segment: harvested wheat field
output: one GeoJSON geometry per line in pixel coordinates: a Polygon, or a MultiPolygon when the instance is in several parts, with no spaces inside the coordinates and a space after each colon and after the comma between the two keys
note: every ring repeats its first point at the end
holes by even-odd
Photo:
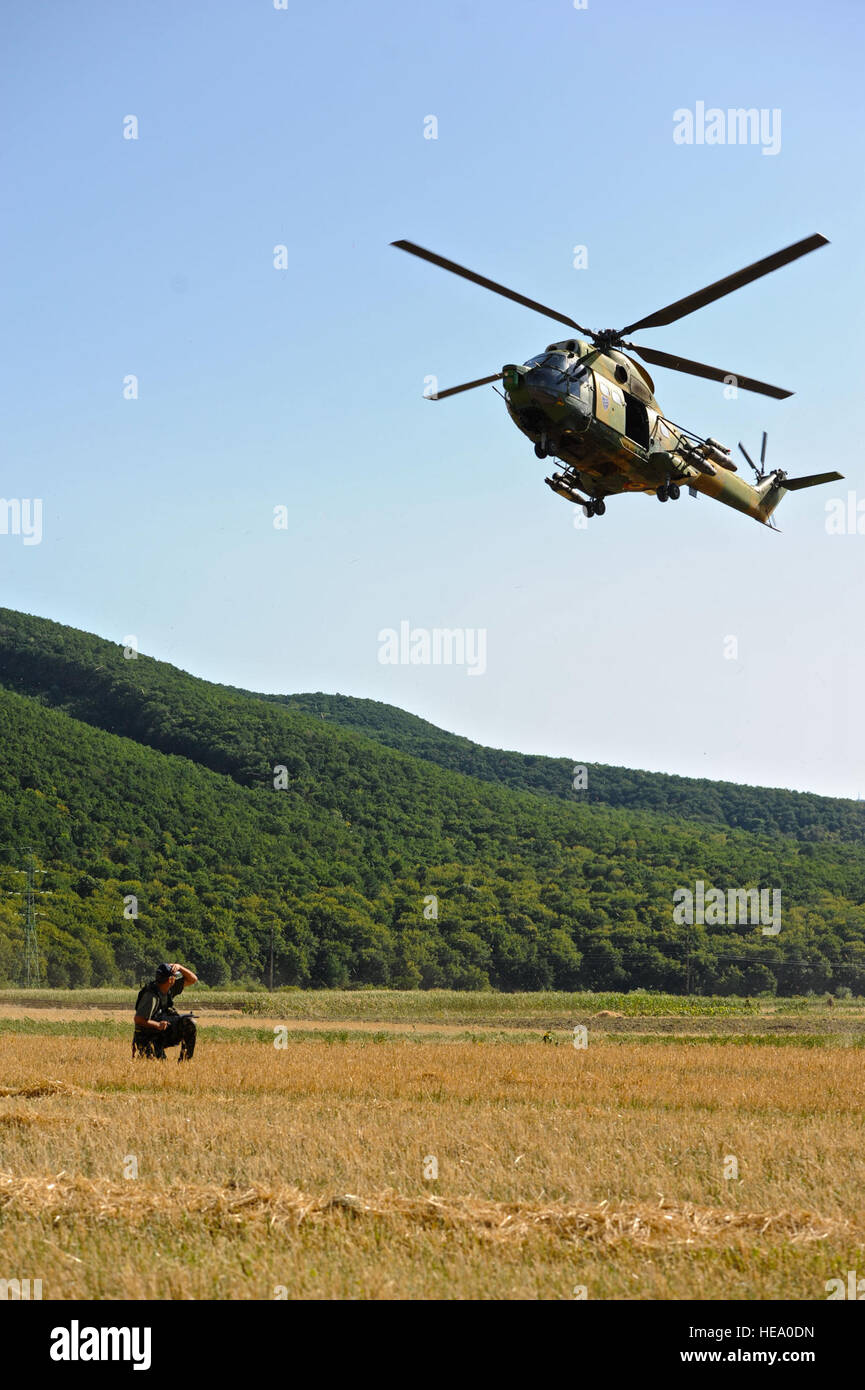
{"type": "Polygon", "coordinates": [[[204,1019],[193,1063],[132,1061],[123,1013],[82,1035],[74,1018],[39,1020],[35,1008],[0,1031],[0,1245],[4,1265],[42,1278],[44,1299],[509,1298],[592,1299],[826,1299],[825,1282],[858,1265],[865,1233],[864,1073],[862,1047],[818,1032],[762,1046],[756,1019],[753,1037],[671,1036],[632,1035],[592,1034],[588,1049],[575,1048],[564,1032],[546,1047],[538,1034],[444,1033],[358,1032],[291,1033],[276,1047],[272,1026],[221,1027],[204,1019]]]}

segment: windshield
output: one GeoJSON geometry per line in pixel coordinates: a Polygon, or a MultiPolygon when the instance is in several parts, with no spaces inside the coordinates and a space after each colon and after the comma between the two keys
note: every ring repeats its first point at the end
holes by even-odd
{"type": "Polygon", "coordinates": [[[567,356],[564,352],[552,351],[537,355],[524,364],[529,368],[535,367],[556,369],[561,372],[565,372],[567,367],[567,356]]]}

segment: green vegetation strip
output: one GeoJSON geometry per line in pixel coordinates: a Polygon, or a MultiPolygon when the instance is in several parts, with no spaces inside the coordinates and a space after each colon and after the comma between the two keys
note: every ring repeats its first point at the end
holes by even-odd
{"type": "MultiPolygon", "coordinates": [[[[516,1043],[541,1042],[542,1034],[521,1033],[516,1035],[490,1031],[480,1034],[466,1032],[451,1034],[414,1032],[410,1034],[382,1031],[354,1030],[347,1028],[293,1030],[285,1024],[286,1032],[280,1031],[279,1037],[295,1043],[309,1042],[378,1044],[387,1043],[450,1043],[459,1042],[490,1043],[503,1042],[516,1043]]],[[[131,1039],[132,1025],[113,1021],[59,1021],[24,1018],[20,1019],[0,1019],[0,1034],[4,1033],[81,1038],[95,1037],[108,1040],[131,1039]]],[[[234,1044],[256,1042],[273,1046],[277,1037],[275,1029],[283,1026],[277,1024],[267,1028],[208,1025],[198,1034],[201,1042],[234,1044]]]]}
{"type": "MultiPolygon", "coordinates": [[[[451,1033],[415,1031],[411,1033],[361,1030],[346,1028],[292,1029],[288,1024],[276,1024],[271,1027],[229,1027],[208,1023],[199,1035],[204,1043],[233,1044],[255,1042],[274,1046],[280,1028],[279,1038],[294,1043],[322,1042],[327,1044],[354,1043],[376,1045],[385,1043],[434,1044],[472,1043],[477,1045],[516,1044],[537,1044],[543,1042],[543,1034],[536,1031],[507,1032],[488,1029],[481,1033],[466,1031],[451,1033]]],[[[707,1045],[789,1047],[865,1047],[865,1033],[834,1035],[811,1033],[783,1034],[748,1033],[738,1034],[710,1034],[610,1033],[595,1031],[590,1036],[590,1046],[656,1044],[675,1046],[707,1045]]],[[[131,1039],[131,1025],[112,1020],[64,1021],[22,1018],[0,1020],[0,1033],[78,1038],[131,1039]]],[[[553,1045],[574,1046],[569,1033],[556,1033],[551,1040],[553,1045]]]]}
{"type": "MultiPolygon", "coordinates": [[[[800,997],[772,1000],[750,1000],[740,997],[686,996],[636,991],[628,993],[547,991],[503,993],[492,991],[427,990],[405,991],[382,989],[338,990],[283,989],[274,991],[209,990],[200,986],[183,995],[182,1005],[202,1013],[212,1010],[237,1011],[254,1016],[322,1021],[419,1022],[469,1023],[476,1022],[514,1024],[525,1018],[547,1026],[573,1014],[575,1018],[605,1010],[629,1017],[756,1017],[768,1007],[777,1015],[826,1012],[825,999],[800,997]]],[[[76,1008],[133,1009],[136,989],[0,989],[0,1004],[33,1008],[76,1008]]],[[[865,1011],[865,999],[838,1001],[833,1012],[865,1011]]]]}

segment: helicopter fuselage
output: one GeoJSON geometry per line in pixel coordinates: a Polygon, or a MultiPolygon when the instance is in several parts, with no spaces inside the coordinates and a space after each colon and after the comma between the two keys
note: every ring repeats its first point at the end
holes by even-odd
{"type": "Polygon", "coordinates": [[[644,368],[618,349],[600,352],[585,340],[575,339],[549,345],[546,351],[522,365],[508,364],[502,374],[508,411],[515,424],[535,444],[538,457],[555,456],[566,465],[565,472],[547,480],[555,492],[578,504],[629,491],[676,497],[680,482],[766,524],[785,492],[776,473],[754,486],[739,476],[728,451],[714,440],[703,440],[666,420],[654,396],[654,383],[644,368]]]}

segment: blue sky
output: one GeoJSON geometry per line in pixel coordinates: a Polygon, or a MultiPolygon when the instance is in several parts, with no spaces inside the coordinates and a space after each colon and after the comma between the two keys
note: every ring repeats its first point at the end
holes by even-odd
{"type": "Polygon", "coordinates": [[[5,11],[3,286],[3,496],[44,500],[42,543],[0,534],[0,602],[120,640],[135,633],[143,650],[207,678],[266,691],[336,690],[391,702],[487,744],[644,768],[865,796],[865,741],[861,720],[864,534],[826,534],[826,501],[865,494],[862,466],[863,7],[854,0],[826,4],[591,0],[584,11],[565,0],[300,5],[156,0],[146,6],[24,4],[5,11]],[[597,328],[625,323],[816,230],[832,245],[672,326],[639,335],[649,344],[776,382],[797,392],[781,403],[655,369],[656,394],[669,417],[734,447],[769,432],[769,462],[793,475],[838,467],[845,483],[788,496],[777,513],[781,536],[703,498],[661,507],[649,497],[611,499],[606,516],[575,529],[573,508],[546,489],[540,464],[490,388],[434,404],[421,399],[428,374],[446,386],[522,361],[565,333],[549,320],[390,249],[392,239],[411,238],[597,328]],[[488,669],[380,665],[378,633],[406,619],[414,626],[485,629],[488,669]],[[780,109],[782,149],[674,144],[674,111],[696,105],[780,109]],[[125,116],[138,117],[138,140],[123,139],[125,116]],[[288,247],[288,269],[274,269],[274,246],[288,247]],[[574,246],[588,247],[588,268],[573,268],[574,246]],[[138,377],[138,400],[123,399],[127,375],[138,377]],[[287,507],[288,527],[273,529],[275,506],[287,507]],[[439,137],[423,138],[431,114],[439,137]]]}

